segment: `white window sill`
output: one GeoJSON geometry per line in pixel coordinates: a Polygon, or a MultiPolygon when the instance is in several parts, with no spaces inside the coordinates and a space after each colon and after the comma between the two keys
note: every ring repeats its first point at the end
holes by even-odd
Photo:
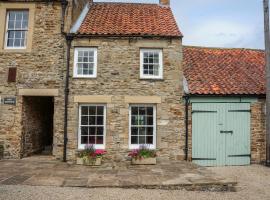
{"type": "Polygon", "coordinates": [[[96,76],[73,76],[73,78],[77,78],[90,79],[94,79],[98,77],[96,76]]]}
{"type": "MultiPolygon", "coordinates": [[[[129,148],[131,150],[139,149],[142,145],[131,145],[130,143],[129,148]]],[[[156,146],[154,145],[145,145],[146,147],[152,150],[155,150],[156,148],[156,146]]]]}
{"type": "Polygon", "coordinates": [[[141,76],[140,79],[143,80],[150,80],[148,79],[153,80],[163,80],[163,77],[147,76],[141,76]]]}
{"type": "MultiPolygon", "coordinates": [[[[93,145],[95,149],[100,149],[104,150],[105,149],[105,145],[100,145],[94,144],[96,145],[93,145]]],[[[78,148],[78,150],[84,150],[86,146],[87,145],[79,145],[78,148]]]]}

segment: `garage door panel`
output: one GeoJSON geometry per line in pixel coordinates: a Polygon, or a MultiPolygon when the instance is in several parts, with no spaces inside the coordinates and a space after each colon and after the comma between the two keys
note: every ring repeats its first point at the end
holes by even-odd
{"type": "Polygon", "coordinates": [[[250,103],[192,103],[192,152],[193,162],[203,166],[213,166],[236,165],[246,165],[250,164],[250,103]]]}
{"type": "Polygon", "coordinates": [[[230,104],[228,105],[227,118],[228,129],[232,130],[233,132],[229,134],[226,135],[226,165],[246,165],[250,164],[250,106],[251,105],[242,103],[240,104],[230,104]]]}
{"type": "Polygon", "coordinates": [[[192,114],[192,119],[194,126],[192,126],[192,133],[193,131],[194,135],[192,138],[192,142],[197,148],[192,152],[193,162],[200,165],[205,166],[212,166],[216,164],[217,158],[216,148],[217,148],[216,142],[217,122],[217,108],[212,106],[211,104],[204,104],[202,105],[193,105],[192,114]]]}

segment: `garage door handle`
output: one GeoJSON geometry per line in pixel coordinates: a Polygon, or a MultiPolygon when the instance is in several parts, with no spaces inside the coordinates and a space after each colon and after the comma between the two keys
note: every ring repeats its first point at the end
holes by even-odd
{"type": "Polygon", "coordinates": [[[220,131],[220,133],[221,133],[224,134],[222,133],[229,134],[233,134],[233,131],[220,131]]]}

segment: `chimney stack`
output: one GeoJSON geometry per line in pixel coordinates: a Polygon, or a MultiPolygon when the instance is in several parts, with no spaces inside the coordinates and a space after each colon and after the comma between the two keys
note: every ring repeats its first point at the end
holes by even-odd
{"type": "Polygon", "coordinates": [[[163,6],[170,6],[170,0],[159,0],[159,4],[163,6]]]}

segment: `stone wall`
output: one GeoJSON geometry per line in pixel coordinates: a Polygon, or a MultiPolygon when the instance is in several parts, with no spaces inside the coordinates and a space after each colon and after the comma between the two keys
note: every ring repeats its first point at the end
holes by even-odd
{"type": "MultiPolygon", "coordinates": [[[[151,40],[138,38],[133,40],[129,39],[111,38],[98,39],[92,38],[90,39],[77,39],[73,42],[72,46],[94,47],[98,48],[97,78],[88,79],[84,78],[71,78],[70,83],[69,114],[68,139],[68,159],[74,159],[76,151],[78,147],[78,109],[79,103],[74,102],[74,96],[89,95],[111,96],[110,102],[106,103],[107,109],[107,121],[106,150],[109,152],[107,157],[116,160],[124,160],[129,150],[129,107],[128,96],[146,96],[161,97],[161,103],[156,104],[157,108],[157,147],[161,159],[183,159],[184,153],[184,135],[185,131],[184,124],[184,106],[180,103],[182,100],[182,66],[181,68],[182,52],[181,41],[178,39],[163,39],[159,38],[151,40]],[[159,48],[163,49],[164,63],[164,80],[150,80],[140,79],[140,48],[159,48]]],[[[71,50],[71,77],[73,74],[73,63],[74,47],[71,50]]]]}
{"type": "Polygon", "coordinates": [[[23,155],[22,148],[22,109],[23,105],[22,96],[18,95],[19,89],[32,89],[53,88],[59,90],[59,95],[55,99],[55,114],[54,127],[56,144],[53,151],[62,151],[61,145],[63,129],[63,86],[64,82],[63,76],[65,68],[64,55],[65,40],[61,34],[61,4],[56,2],[34,3],[35,12],[34,19],[34,23],[32,39],[32,47],[30,52],[22,51],[4,51],[0,52],[0,95],[2,99],[5,97],[16,97],[16,105],[8,105],[0,104],[1,109],[0,116],[0,142],[4,142],[5,157],[13,157],[18,158],[23,155]],[[17,67],[17,79],[15,83],[7,83],[8,69],[10,67],[17,67]],[[58,145],[60,146],[59,150],[58,149],[58,145]]]}
{"type": "Polygon", "coordinates": [[[260,163],[265,162],[266,158],[266,134],[265,113],[265,99],[261,99],[256,103],[251,104],[251,162],[254,163],[260,163]]]}

